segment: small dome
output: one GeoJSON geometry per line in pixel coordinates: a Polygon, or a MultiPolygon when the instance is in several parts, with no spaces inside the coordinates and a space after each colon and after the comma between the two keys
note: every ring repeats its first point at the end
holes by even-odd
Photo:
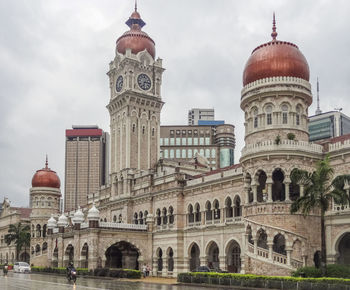
{"type": "Polygon", "coordinates": [[[83,213],[80,207],[80,205],[78,209],[74,214],[73,219],[74,224],[75,223],[80,223],[84,222],[85,218],[83,213]]]}
{"type": "Polygon", "coordinates": [[[45,168],[38,170],[37,170],[32,179],[32,187],[43,187],[60,188],[60,180],[56,172],[48,168],[48,161],[46,158],[45,168]]]}
{"type": "Polygon", "coordinates": [[[94,203],[90,209],[89,208],[88,214],[87,216],[88,220],[99,220],[100,218],[100,214],[99,210],[95,207],[95,205],[94,203]]]}
{"type": "Polygon", "coordinates": [[[118,52],[124,55],[127,49],[131,49],[132,53],[136,54],[146,49],[153,58],[155,58],[155,42],[149,37],[147,33],[146,33],[141,30],[145,23],[141,18],[135,7],[135,10],[127,21],[126,23],[130,28],[130,30],[126,32],[121,36],[117,39],[116,46],[118,52]]]}
{"type": "Polygon", "coordinates": [[[288,42],[276,40],[277,35],[275,23],[275,17],[273,20],[273,31],[271,35],[273,39],[269,42],[261,45],[254,49],[245,66],[243,74],[243,85],[246,85],[257,80],[272,77],[284,76],[301,78],[309,82],[309,67],[306,59],[295,44],[288,42]]]}
{"type": "Polygon", "coordinates": [[[64,214],[63,212],[62,214],[59,218],[57,224],[58,227],[64,227],[68,225],[68,219],[64,214]]]}
{"type": "Polygon", "coordinates": [[[56,228],[57,224],[57,222],[55,218],[53,217],[53,213],[48,221],[47,225],[48,229],[51,229],[56,228]]]}

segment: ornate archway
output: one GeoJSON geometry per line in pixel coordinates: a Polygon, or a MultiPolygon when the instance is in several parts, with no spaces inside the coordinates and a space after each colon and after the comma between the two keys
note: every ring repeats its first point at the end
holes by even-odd
{"type": "Polygon", "coordinates": [[[200,265],[200,260],[199,255],[200,257],[200,251],[199,246],[195,243],[193,243],[190,247],[189,251],[190,261],[189,259],[190,265],[189,264],[190,271],[193,271],[197,269],[200,265]]]}
{"type": "Polygon", "coordinates": [[[112,268],[121,268],[132,269],[139,270],[139,264],[138,259],[140,255],[139,250],[135,246],[128,242],[124,241],[120,241],[112,245],[107,249],[105,253],[106,259],[105,267],[112,268]]]}
{"type": "Polygon", "coordinates": [[[350,264],[350,233],[348,232],[340,238],[340,240],[338,244],[338,251],[339,255],[337,261],[337,263],[342,264],[350,264]]]}
{"type": "Polygon", "coordinates": [[[232,240],[228,245],[226,249],[226,255],[227,271],[231,273],[240,273],[241,267],[241,249],[238,243],[234,240],[232,240]]]}
{"type": "Polygon", "coordinates": [[[81,259],[80,263],[82,268],[88,268],[88,252],[89,248],[87,243],[84,243],[84,244],[81,251],[81,259]]]}

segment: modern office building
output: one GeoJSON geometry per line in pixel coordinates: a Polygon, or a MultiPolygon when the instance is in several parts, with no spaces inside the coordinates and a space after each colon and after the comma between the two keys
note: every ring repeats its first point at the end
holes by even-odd
{"type": "Polygon", "coordinates": [[[101,186],[106,184],[108,176],[108,133],[104,132],[96,126],[72,126],[72,129],[66,129],[66,136],[65,170],[65,193],[64,195],[65,211],[73,210],[80,206],[82,207],[87,205],[87,196],[92,193],[97,192],[101,186]]]}
{"type": "Polygon", "coordinates": [[[175,126],[161,126],[160,133],[160,145],[161,151],[160,156],[164,159],[175,159],[181,161],[193,161],[195,157],[199,154],[207,159],[208,163],[208,166],[214,169],[226,167],[234,164],[234,151],[235,145],[234,126],[229,124],[223,124],[219,125],[209,125],[187,126],[183,125],[175,126]]]}
{"type": "Polygon", "coordinates": [[[329,111],[331,112],[320,113],[309,117],[309,122],[308,126],[309,134],[309,141],[319,141],[325,139],[332,138],[348,134],[350,133],[350,117],[344,114],[339,111],[329,111]]]}
{"type": "Polygon", "coordinates": [[[201,120],[214,120],[214,109],[194,108],[192,108],[188,113],[188,125],[198,125],[198,121],[201,120]]]}

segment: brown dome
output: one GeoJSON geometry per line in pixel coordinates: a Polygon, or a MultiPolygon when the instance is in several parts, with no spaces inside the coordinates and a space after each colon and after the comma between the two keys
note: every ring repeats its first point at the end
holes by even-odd
{"type": "Polygon", "coordinates": [[[306,59],[295,44],[288,42],[276,40],[277,34],[274,19],[273,24],[273,30],[272,34],[273,40],[267,43],[261,45],[254,49],[244,68],[243,79],[243,84],[244,86],[257,80],[270,77],[287,76],[301,78],[309,82],[309,67],[306,59]]]}
{"type": "Polygon", "coordinates": [[[38,170],[37,170],[32,179],[32,187],[43,187],[60,188],[60,180],[55,171],[53,171],[49,168],[48,167],[48,163],[46,159],[45,168],[38,170]]]}
{"type": "Polygon", "coordinates": [[[130,17],[126,23],[131,29],[118,38],[116,43],[117,51],[122,54],[125,54],[126,49],[131,49],[132,53],[136,54],[146,49],[153,58],[155,58],[155,42],[149,37],[147,33],[146,33],[141,30],[145,23],[141,18],[139,13],[135,10],[130,17]]]}

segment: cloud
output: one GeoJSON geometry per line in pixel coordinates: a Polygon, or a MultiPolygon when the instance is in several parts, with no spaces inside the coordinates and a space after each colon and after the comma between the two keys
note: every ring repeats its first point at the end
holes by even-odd
{"type": "MultiPolygon", "coordinates": [[[[64,130],[75,124],[97,124],[105,130],[109,131],[109,116],[105,107],[109,100],[108,79],[106,75],[108,64],[114,57],[116,39],[127,30],[125,22],[133,10],[133,4],[128,0],[78,1],[33,1],[18,0],[0,2],[0,89],[0,149],[1,183],[0,199],[7,195],[15,205],[28,205],[31,179],[36,170],[44,167],[45,153],[49,154],[49,166],[59,173],[64,194],[64,130]]],[[[321,91],[321,107],[325,112],[337,106],[344,107],[343,113],[349,114],[350,76],[350,61],[348,57],[350,23],[347,13],[350,9],[348,1],[257,1],[237,1],[183,0],[173,1],[151,0],[139,2],[139,11],[147,25],[143,28],[156,42],[157,56],[161,57],[166,70],[163,76],[162,96],[165,102],[161,118],[162,124],[186,124],[188,110],[192,107],[215,107],[216,119],[223,119],[235,125],[237,143],[235,153],[237,163],[244,143],[243,113],[240,108],[240,92],[242,88],[242,74],[245,63],[255,47],[270,40],[272,11],[276,11],[278,38],[296,43],[308,60],[311,72],[311,82],[314,88],[319,75],[321,91]]],[[[316,108],[314,103],[309,110],[312,114],[316,108]]]]}

